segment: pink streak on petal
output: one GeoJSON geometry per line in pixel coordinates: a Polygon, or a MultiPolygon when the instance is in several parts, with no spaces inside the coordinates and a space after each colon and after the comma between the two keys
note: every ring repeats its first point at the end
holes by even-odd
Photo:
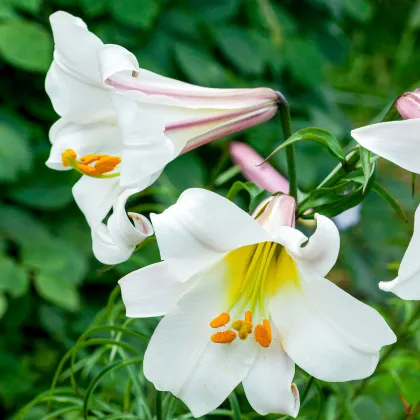
{"type": "Polygon", "coordinates": [[[277,111],[277,106],[263,109],[261,111],[232,122],[229,122],[210,131],[203,135],[194,138],[188,141],[181,154],[188,152],[212,141],[229,135],[246,129],[266,121],[273,117],[277,111]]]}
{"type": "Polygon", "coordinates": [[[168,88],[163,88],[159,86],[152,86],[141,83],[141,74],[138,77],[128,82],[124,79],[117,80],[110,78],[105,80],[106,84],[122,91],[134,90],[150,95],[163,95],[176,98],[195,99],[228,99],[234,101],[239,101],[243,99],[248,99],[253,98],[257,100],[266,100],[277,101],[278,97],[276,92],[269,88],[220,89],[199,87],[197,85],[196,90],[190,89],[194,86],[190,85],[184,90],[180,90],[168,88]]]}
{"type": "Polygon", "coordinates": [[[259,224],[269,231],[273,228],[280,226],[284,226],[295,227],[295,218],[296,202],[293,197],[284,194],[282,195],[273,196],[264,200],[254,211],[253,216],[259,224]]]}
{"type": "Polygon", "coordinates": [[[255,183],[261,188],[273,193],[279,192],[288,193],[289,191],[289,184],[286,178],[281,175],[276,169],[267,162],[260,166],[255,166],[262,163],[264,160],[257,152],[245,143],[233,142],[230,145],[230,152],[233,162],[239,166],[245,178],[250,181],[255,183]]]}

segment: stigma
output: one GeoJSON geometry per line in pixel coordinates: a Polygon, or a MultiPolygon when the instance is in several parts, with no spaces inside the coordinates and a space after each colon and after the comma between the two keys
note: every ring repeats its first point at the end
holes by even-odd
{"type": "Polygon", "coordinates": [[[62,162],[64,167],[70,167],[85,175],[98,178],[110,178],[119,176],[119,173],[114,173],[110,174],[110,172],[114,171],[121,161],[120,157],[103,154],[89,154],[82,156],[79,160],[77,157],[77,153],[71,149],[67,149],[62,154],[62,162]]]}

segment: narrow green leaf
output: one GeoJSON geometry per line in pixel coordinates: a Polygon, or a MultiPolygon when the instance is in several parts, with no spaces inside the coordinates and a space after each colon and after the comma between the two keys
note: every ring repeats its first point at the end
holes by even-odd
{"type": "Polygon", "coordinates": [[[119,369],[133,364],[142,363],[143,359],[139,358],[135,359],[132,359],[124,361],[117,361],[109,365],[102,370],[90,383],[86,391],[86,395],[84,401],[84,405],[83,409],[84,419],[87,420],[89,419],[88,415],[89,409],[89,403],[94,391],[99,384],[102,378],[108,374],[119,369]]]}
{"type": "Polygon", "coordinates": [[[401,218],[406,224],[407,222],[407,218],[405,213],[401,206],[387,190],[382,186],[376,182],[375,182],[372,189],[382,198],[391,205],[391,206],[401,218]]]}
{"type": "Polygon", "coordinates": [[[230,394],[229,399],[229,401],[231,406],[233,417],[234,420],[241,420],[241,413],[240,406],[238,400],[234,391],[230,394]]]}
{"type": "Polygon", "coordinates": [[[321,129],[317,128],[306,128],[296,132],[288,139],[282,144],[273,151],[266,159],[266,161],[271,158],[274,154],[288,146],[292,144],[296,143],[300,141],[314,141],[328,148],[331,154],[336,157],[344,164],[345,162],[345,156],[343,151],[336,137],[332,134],[326,130],[321,129]]]}
{"type": "Polygon", "coordinates": [[[371,171],[370,152],[370,151],[362,147],[360,147],[360,155],[361,161],[364,177],[363,189],[362,191],[364,194],[367,184],[368,184],[371,171]]]}
{"type": "Polygon", "coordinates": [[[417,174],[416,173],[412,173],[411,178],[412,197],[413,199],[415,195],[416,179],[417,174]]]}

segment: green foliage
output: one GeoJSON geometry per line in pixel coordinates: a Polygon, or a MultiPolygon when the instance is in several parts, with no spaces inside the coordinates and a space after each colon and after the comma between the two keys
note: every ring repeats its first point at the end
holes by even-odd
{"type": "MultiPolygon", "coordinates": [[[[317,126],[315,141],[297,141],[296,148],[301,210],[310,211],[305,217],[312,217],[314,210],[330,216],[363,201],[361,223],[341,235],[342,249],[338,266],[329,277],[351,293],[386,313],[393,327],[407,324],[413,305],[396,302],[390,305],[377,287],[378,280],[389,279],[396,275],[386,264],[399,262],[408,241],[416,200],[412,200],[409,176],[382,162],[376,179],[376,158],[360,150],[361,164],[349,164],[354,144],[349,136],[350,129],[382,118],[398,95],[417,85],[420,60],[416,52],[420,17],[420,3],[411,0],[375,2],[371,0],[313,0],[280,2],[271,0],[6,0],[0,1],[0,94],[3,100],[0,109],[0,380],[1,419],[22,411],[16,418],[80,420],[87,411],[90,418],[151,418],[155,413],[155,391],[140,372],[146,342],[156,324],[156,320],[126,321],[120,300],[116,299],[92,322],[119,278],[131,271],[160,260],[156,242],[150,241],[128,261],[115,267],[103,267],[92,257],[90,231],[71,197],[71,187],[77,180],[77,174],[52,171],[44,166],[49,150],[48,130],[57,118],[44,91],[44,79],[52,58],[53,43],[47,15],[61,9],[84,18],[90,29],[108,43],[118,43],[134,52],[142,67],[185,81],[212,87],[240,87],[267,86],[285,92],[293,111],[293,132],[317,126]],[[407,225],[398,219],[403,213],[409,215],[407,225]],[[337,165],[337,158],[342,159],[344,149],[347,163],[337,165]],[[55,388],[49,391],[58,364],[55,388]],[[323,179],[333,170],[333,179],[323,179]],[[315,142],[328,146],[331,153],[315,142]]],[[[412,414],[419,406],[415,372],[419,370],[419,338],[413,323],[400,348],[388,357],[360,395],[355,395],[361,383],[329,384],[313,381],[299,419],[404,419],[403,399],[413,405],[412,414]]],[[[251,210],[267,193],[245,181],[229,158],[226,145],[232,136],[186,154],[169,165],[158,182],[129,202],[130,209],[146,213],[163,211],[188,187],[205,187],[228,196],[244,209],[251,210]]],[[[276,119],[234,136],[238,140],[247,142],[265,157],[284,142],[276,119]]],[[[209,418],[255,418],[241,388],[209,418]]],[[[169,418],[189,419],[187,407],[168,394],[161,395],[162,413],[169,418]]],[[[284,150],[272,156],[271,163],[286,174],[284,150]]],[[[302,393],[309,379],[299,370],[295,381],[302,393]]],[[[394,106],[386,118],[397,119],[394,106]]]]}

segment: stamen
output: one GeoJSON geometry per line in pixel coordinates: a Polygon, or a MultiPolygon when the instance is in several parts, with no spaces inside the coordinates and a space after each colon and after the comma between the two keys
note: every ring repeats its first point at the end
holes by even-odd
{"type": "Polygon", "coordinates": [[[72,168],[85,175],[102,178],[107,178],[119,176],[119,173],[104,175],[112,171],[120,164],[121,160],[118,156],[111,156],[104,154],[89,154],[82,157],[78,161],[76,152],[71,149],[67,149],[62,154],[62,160],[63,166],[72,168]],[[89,164],[95,164],[92,166],[89,164]]]}
{"type": "Polygon", "coordinates": [[[226,312],[224,312],[219,315],[219,316],[215,318],[210,322],[210,326],[213,328],[218,328],[226,325],[230,320],[230,315],[226,312]]]}
{"type": "Polygon", "coordinates": [[[263,321],[263,325],[259,324],[255,327],[254,331],[254,335],[256,340],[261,346],[266,348],[270,346],[272,339],[272,333],[271,326],[268,321],[269,320],[265,319],[263,321]]]}
{"type": "Polygon", "coordinates": [[[212,335],[211,338],[212,342],[220,344],[229,344],[234,340],[236,339],[236,333],[232,331],[224,331],[222,332],[218,332],[212,335]]]}

